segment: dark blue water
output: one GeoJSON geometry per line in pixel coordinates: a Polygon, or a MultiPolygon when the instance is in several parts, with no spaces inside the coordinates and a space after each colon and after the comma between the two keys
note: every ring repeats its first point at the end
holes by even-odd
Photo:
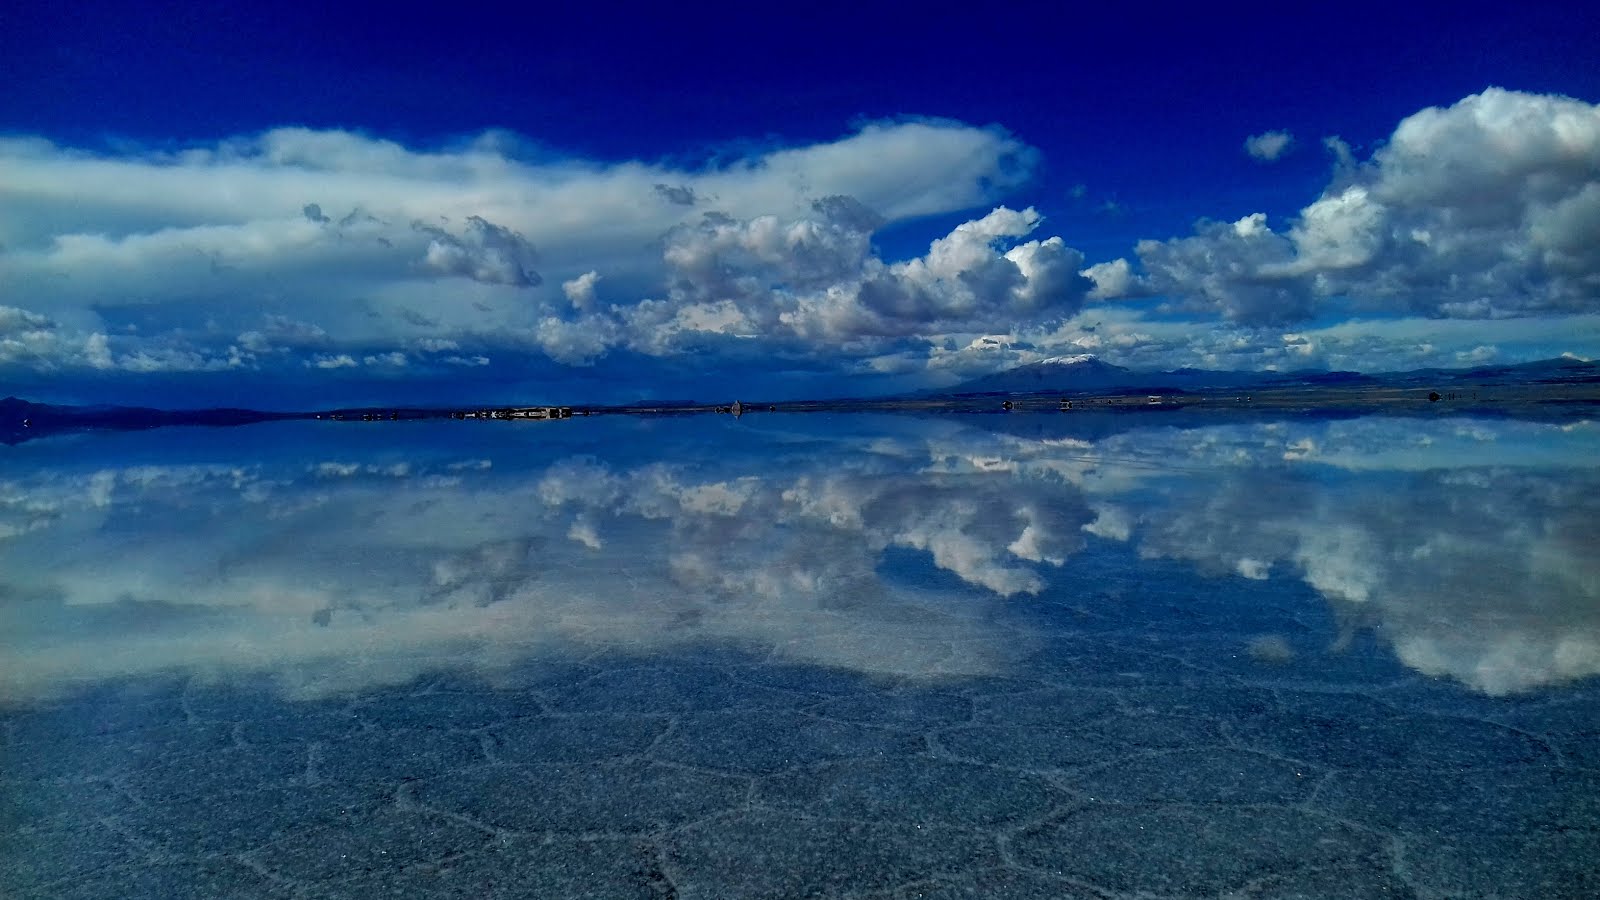
{"type": "Polygon", "coordinates": [[[0,449],[0,897],[240,897],[1594,897],[1600,886],[1600,426],[1581,421],[1382,418],[1256,421],[1183,428],[1132,416],[762,416],[507,423],[315,423],[71,436],[0,449]]]}

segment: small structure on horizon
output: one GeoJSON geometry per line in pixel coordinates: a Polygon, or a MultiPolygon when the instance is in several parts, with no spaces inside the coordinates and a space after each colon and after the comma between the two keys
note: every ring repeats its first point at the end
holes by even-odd
{"type": "Polygon", "coordinates": [[[508,410],[506,417],[516,419],[535,419],[539,420],[569,418],[573,415],[570,407],[522,407],[508,410]]]}

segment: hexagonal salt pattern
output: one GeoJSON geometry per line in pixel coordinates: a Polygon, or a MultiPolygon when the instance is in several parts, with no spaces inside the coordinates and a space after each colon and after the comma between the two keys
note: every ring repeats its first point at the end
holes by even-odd
{"type": "MultiPolygon", "coordinates": [[[[335,700],[302,701],[209,685],[129,685],[6,714],[0,881],[6,897],[875,897],[1589,897],[1600,857],[1600,774],[1567,748],[1591,723],[1573,710],[1600,700],[1593,685],[1512,703],[1490,719],[1467,697],[1456,712],[1423,682],[1313,691],[1186,667],[1179,684],[1142,678],[1120,690],[1098,673],[1080,683],[1081,659],[1040,653],[1022,679],[883,680],[818,669],[814,687],[791,666],[777,678],[757,657],[667,661],[601,654],[531,687],[500,689],[465,678],[442,690],[435,681],[335,700]]],[[[1129,651],[1119,642],[1104,642],[1109,659],[1129,651]]]]}

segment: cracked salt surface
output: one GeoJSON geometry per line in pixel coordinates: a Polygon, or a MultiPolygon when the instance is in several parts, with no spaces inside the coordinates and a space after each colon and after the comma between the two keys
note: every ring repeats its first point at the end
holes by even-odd
{"type": "Polygon", "coordinates": [[[1440,453],[1374,462],[1359,451],[1436,427],[1429,421],[1294,422],[1181,430],[1136,423],[1070,442],[989,430],[985,421],[818,417],[740,423],[584,421],[581,428],[485,432],[403,431],[382,450],[306,425],[263,426],[248,449],[153,432],[9,449],[0,515],[48,516],[0,544],[0,895],[9,898],[728,897],[948,898],[1589,897],[1600,894],[1600,532],[1597,430],[1512,421],[1473,422],[1506,449],[1467,472],[1440,453]],[[1309,440],[1343,463],[1283,458],[1282,447],[1309,440]],[[1114,505],[1127,533],[1093,525],[1114,505]]]}

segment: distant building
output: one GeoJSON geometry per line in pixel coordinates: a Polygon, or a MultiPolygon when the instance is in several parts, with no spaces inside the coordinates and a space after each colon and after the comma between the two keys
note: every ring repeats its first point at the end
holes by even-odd
{"type": "Polygon", "coordinates": [[[569,418],[573,415],[570,407],[522,407],[506,410],[503,417],[517,419],[534,419],[541,420],[569,418]]]}

